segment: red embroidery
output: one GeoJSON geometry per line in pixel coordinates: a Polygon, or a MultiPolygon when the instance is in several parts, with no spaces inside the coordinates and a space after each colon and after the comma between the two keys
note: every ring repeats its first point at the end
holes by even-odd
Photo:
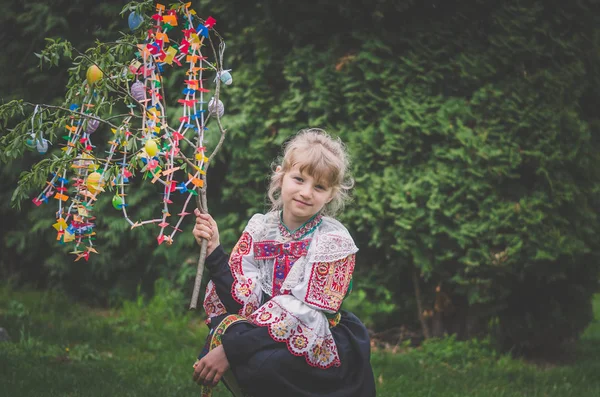
{"type": "Polygon", "coordinates": [[[341,364],[335,342],[331,333],[325,334],[317,334],[314,329],[305,324],[298,318],[279,304],[272,300],[262,306],[247,319],[257,326],[266,326],[272,339],[278,342],[285,342],[289,352],[297,356],[304,356],[307,363],[311,366],[325,369],[334,366],[340,366],[341,364]]]}
{"type": "Polygon", "coordinates": [[[338,261],[330,262],[322,262],[314,263],[312,269],[305,299],[306,303],[313,305],[322,309],[329,310],[335,312],[339,310],[348,288],[355,265],[355,255],[353,254],[338,261]]]}
{"type": "Polygon", "coordinates": [[[204,309],[209,319],[215,316],[221,315],[226,313],[226,309],[218,296],[216,292],[216,287],[213,282],[214,281],[209,281],[206,291],[205,298],[203,304],[204,309]]]}
{"type": "Polygon", "coordinates": [[[258,299],[253,292],[256,286],[255,281],[244,274],[242,265],[243,261],[243,257],[251,252],[252,242],[252,237],[248,232],[244,232],[234,248],[230,257],[229,264],[234,281],[231,288],[231,296],[239,303],[243,305],[239,312],[240,315],[248,316],[258,308],[258,299]]]}
{"type": "Polygon", "coordinates": [[[307,254],[310,242],[310,238],[305,240],[283,243],[279,243],[275,241],[265,241],[254,243],[254,259],[274,259],[273,272],[272,293],[272,297],[282,294],[281,289],[284,281],[292,267],[299,258],[307,254]]]}

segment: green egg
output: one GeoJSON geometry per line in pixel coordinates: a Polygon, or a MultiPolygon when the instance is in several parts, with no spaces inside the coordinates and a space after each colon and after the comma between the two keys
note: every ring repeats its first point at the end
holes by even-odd
{"type": "Polygon", "coordinates": [[[118,210],[122,209],[123,203],[123,198],[117,194],[115,194],[112,200],[112,204],[114,208],[118,210]]]}

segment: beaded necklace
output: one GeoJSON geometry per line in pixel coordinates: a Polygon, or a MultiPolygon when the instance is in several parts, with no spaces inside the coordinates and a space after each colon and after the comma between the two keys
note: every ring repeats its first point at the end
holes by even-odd
{"type": "Polygon", "coordinates": [[[299,240],[305,237],[313,232],[321,224],[323,216],[320,212],[316,214],[312,217],[306,222],[298,228],[291,232],[288,227],[284,224],[283,219],[283,210],[280,213],[279,225],[279,229],[283,237],[291,238],[294,240],[299,240]]]}

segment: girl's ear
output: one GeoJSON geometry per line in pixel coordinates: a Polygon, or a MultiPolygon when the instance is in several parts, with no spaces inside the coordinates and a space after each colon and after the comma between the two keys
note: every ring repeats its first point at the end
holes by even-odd
{"type": "Polygon", "coordinates": [[[282,169],[281,165],[278,165],[275,170],[276,172],[280,172],[282,169]]]}

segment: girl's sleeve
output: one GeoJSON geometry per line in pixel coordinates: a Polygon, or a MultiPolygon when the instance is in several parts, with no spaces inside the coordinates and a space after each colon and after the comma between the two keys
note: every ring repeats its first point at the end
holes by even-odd
{"type": "Polygon", "coordinates": [[[218,300],[225,311],[229,313],[236,313],[241,309],[241,305],[231,297],[231,290],[233,279],[229,266],[229,257],[220,244],[206,259],[205,264],[210,273],[210,281],[207,287],[207,297],[212,298],[207,302],[205,298],[205,310],[208,302],[209,307],[207,312],[214,311],[219,304],[218,300]],[[209,290],[213,294],[208,294],[209,290]]]}
{"type": "Polygon", "coordinates": [[[333,314],[339,311],[350,285],[355,265],[355,254],[351,254],[343,258],[327,262],[312,262],[305,273],[305,278],[309,281],[305,284],[301,284],[291,290],[292,295],[303,302],[311,308],[322,311],[329,314],[333,314]]]}
{"type": "Polygon", "coordinates": [[[257,283],[259,272],[254,259],[253,241],[255,235],[260,228],[264,215],[258,214],[252,217],[234,248],[226,264],[226,255],[222,249],[218,252],[213,252],[214,258],[209,258],[211,263],[206,265],[211,270],[212,279],[207,286],[204,303],[204,307],[209,319],[213,317],[227,313],[240,314],[246,317],[259,307],[262,297],[262,291],[257,283]]]}

